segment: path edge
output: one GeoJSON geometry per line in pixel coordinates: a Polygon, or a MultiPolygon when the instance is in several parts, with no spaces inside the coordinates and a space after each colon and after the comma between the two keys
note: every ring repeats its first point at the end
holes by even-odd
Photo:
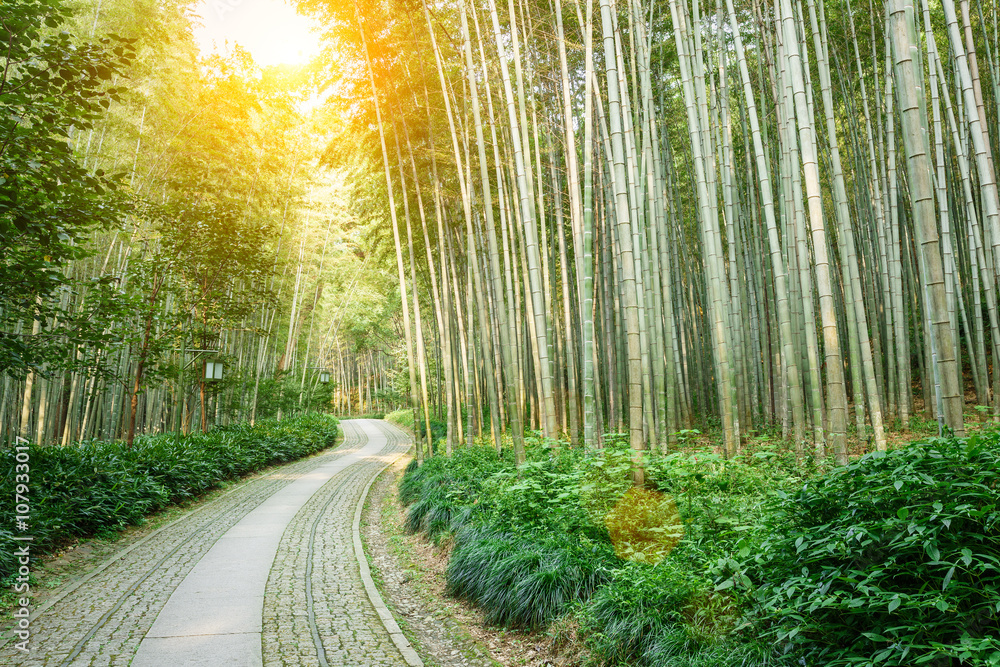
{"type": "MultiPolygon", "coordinates": [[[[343,429],[338,422],[337,433],[330,447],[299,458],[281,463],[277,463],[233,481],[229,488],[223,488],[217,497],[203,502],[201,498],[195,500],[196,506],[149,533],[130,545],[105,557],[90,569],[73,577],[53,590],[52,596],[43,604],[33,608],[28,618],[29,624],[90,580],[136,549],[142,546],[160,533],[199,513],[216,502],[236,492],[246,485],[272,474],[276,469],[336,450],[343,446],[343,429]]],[[[16,624],[6,628],[0,627],[0,649],[5,648],[15,637],[16,624]]],[[[176,504],[173,509],[185,509],[176,504]]],[[[83,539],[93,539],[92,535],[83,539]]]]}
{"type": "Polygon", "coordinates": [[[365,487],[357,504],[352,529],[355,555],[359,566],[360,574],[370,601],[393,642],[409,667],[424,667],[424,663],[410,644],[386,605],[371,576],[370,568],[364,551],[360,533],[360,526],[363,509],[372,486],[385,470],[409,452],[412,447],[412,441],[409,448],[384,465],[370,480],[365,487]]]}

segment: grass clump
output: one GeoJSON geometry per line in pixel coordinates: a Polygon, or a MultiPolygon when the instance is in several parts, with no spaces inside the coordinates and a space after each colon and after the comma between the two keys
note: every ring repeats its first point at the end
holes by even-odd
{"type": "Polygon", "coordinates": [[[406,522],[406,529],[411,532],[423,532],[433,539],[437,539],[455,530],[472,519],[472,515],[483,509],[477,501],[489,476],[497,471],[514,467],[503,462],[493,447],[471,446],[456,450],[451,457],[436,456],[427,459],[419,468],[411,464],[400,484],[400,501],[409,506],[406,522]]]}
{"type": "Polygon", "coordinates": [[[574,603],[588,599],[607,578],[610,552],[606,545],[594,544],[557,534],[546,536],[536,533],[521,536],[502,532],[491,526],[469,526],[458,533],[447,571],[448,592],[455,596],[475,603],[484,609],[488,622],[502,626],[534,629],[544,627],[561,615],[574,603]]]}
{"type": "MultiPolygon", "coordinates": [[[[309,414],[281,421],[260,421],[254,426],[239,424],[218,428],[208,433],[191,435],[169,434],[139,437],[131,448],[120,442],[89,441],[66,447],[32,445],[29,449],[31,518],[30,525],[34,554],[41,554],[70,538],[109,534],[128,526],[141,524],[148,513],[199,495],[225,482],[267,467],[308,455],[332,445],[337,434],[337,420],[326,415],[309,414]]],[[[0,450],[0,494],[13,498],[17,481],[15,449],[0,450]]],[[[14,570],[13,552],[16,545],[10,532],[0,530],[0,580],[14,570]]]]}

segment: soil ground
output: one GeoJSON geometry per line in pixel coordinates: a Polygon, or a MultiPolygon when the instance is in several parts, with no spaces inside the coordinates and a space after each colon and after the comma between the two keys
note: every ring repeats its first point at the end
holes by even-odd
{"type": "Polygon", "coordinates": [[[555,626],[547,632],[517,632],[487,625],[481,612],[471,606],[447,596],[445,574],[451,547],[450,541],[435,545],[422,536],[407,534],[404,529],[406,510],[398,500],[398,482],[408,462],[408,457],[386,470],[372,487],[363,518],[362,535],[376,581],[387,604],[393,611],[407,637],[427,664],[444,667],[575,667],[582,664],[581,647],[570,627],[555,626]]]}

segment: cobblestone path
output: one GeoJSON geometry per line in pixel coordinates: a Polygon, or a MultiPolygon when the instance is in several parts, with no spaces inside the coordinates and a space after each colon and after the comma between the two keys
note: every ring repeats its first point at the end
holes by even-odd
{"type": "Polygon", "coordinates": [[[130,665],[149,667],[295,665],[389,667],[421,664],[382,605],[369,578],[367,562],[359,563],[360,542],[355,537],[359,501],[378,472],[410,446],[408,436],[384,422],[373,420],[342,421],[345,439],[338,449],[276,469],[264,476],[242,484],[140,540],[54,594],[32,620],[31,652],[19,652],[10,641],[0,649],[0,665],[108,667],[130,665]]]}

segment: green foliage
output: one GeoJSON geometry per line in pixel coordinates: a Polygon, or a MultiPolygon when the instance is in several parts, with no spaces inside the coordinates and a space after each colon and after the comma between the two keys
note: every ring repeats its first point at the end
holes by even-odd
{"type": "Polygon", "coordinates": [[[618,560],[604,523],[632,487],[629,474],[631,454],[626,444],[609,442],[609,447],[599,451],[547,447],[538,437],[526,441],[527,462],[519,468],[499,457],[491,447],[458,448],[451,458],[436,456],[408,470],[400,486],[401,501],[409,507],[407,526],[412,531],[422,531],[437,539],[452,533],[457,537],[447,576],[451,593],[480,605],[492,622],[507,626],[540,627],[588,600],[595,590],[607,592],[604,604],[586,625],[595,638],[596,653],[610,664],[627,656],[648,660],[669,650],[676,652],[678,626],[686,638],[679,646],[693,656],[704,646],[715,647],[733,626],[735,598],[712,591],[707,564],[713,560],[706,552],[712,539],[737,527],[723,518],[721,509],[735,489],[756,501],[745,505],[757,509],[764,492],[753,484],[762,480],[763,471],[721,466],[719,458],[705,452],[654,460],[650,468],[667,493],[660,497],[670,504],[671,492],[692,497],[688,519],[696,523],[714,517],[714,527],[695,530],[699,540],[684,539],[670,563],[655,569],[618,560]],[[648,597],[646,589],[672,583],[648,605],[636,603],[621,626],[611,619],[626,607],[625,599],[648,597]],[[620,567],[617,589],[599,588],[620,567]],[[711,489],[718,494],[704,501],[697,495],[711,489]],[[628,626],[635,631],[629,639],[622,634],[628,626]]]}
{"type": "Polygon", "coordinates": [[[408,408],[404,408],[392,412],[385,415],[384,419],[389,422],[395,425],[410,429],[412,429],[414,420],[413,415],[413,410],[408,408]]]}
{"type": "Polygon", "coordinates": [[[699,583],[688,572],[669,561],[664,561],[653,567],[636,564],[615,570],[610,584],[598,591],[584,618],[584,627],[590,636],[588,642],[594,655],[607,663],[639,661],[645,663],[656,637],[683,621],[681,610],[694,593],[699,583]]]}
{"type": "Polygon", "coordinates": [[[681,559],[668,558],[654,566],[629,564],[614,571],[608,584],[598,589],[591,603],[579,614],[592,656],[600,664],[614,665],[625,664],[638,666],[739,665],[759,656],[760,651],[750,645],[742,645],[725,639],[738,618],[734,602],[730,597],[714,591],[708,579],[692,571],[688,563],[681,559]]]}
{"type": "Polygon", "coordinates": [[[0,74],[0,182],[0,373],[21,374],[44,363],[54,364],[65,358],[63,334],[80,341],[90,330],[87,316],[74,316],[51,297],[74,284],[63,272],[70,260],[87,256],[86,241],[94,227],[111,227],[125,216],[125,199],[116,192],[121,180],[98,171],[91,174],[75,157],[71,143],[73,133],[88,130],[113,102],[119,100],[125,89],[111,84],[130,66],[134,53],[132,42],[114,36],[80,43],[67,32],[60,32],[72,12],[60,0],[5,0],[0,25],[4,61],[0,74]],[[18,321],[30,322],[23,335],[11,334],[18,321]],[[44,326],[41,332],[32,335],[30,324],[36,317],[44,326]],[[59,325],[48,318],[57,317],[59,325]]]}
{"type": "Polygon", "coordinates": [[[612,445],[606,439],[606,447],[584,458],[579,481],[579,494],[580,502],[590,521],[595,525],[601,525],[618,500],[631,488],[631,453],[627,443],[612,445]]]}
{"type": "Polygon", "coordinates": [[[673,497],[685,526],[685,538],[679,547],[702,568],[734,554],[755,551],[768,532],[763,522],[768,499],[779,490],[792,491],[809,474],[795,461],[794,452],[764,440],[748,448],[739,456],[727,461],[710,449],[690,449],[652,458],[647,466],[648,477],[659,489],[673,497]]]}
{"type": "MultiPolygon", "coordinates": [[[[208,433],[185,436],[177,434],[139,437],[131,449],[118,442],[92,441],[69,447],[29,447],[30,473],[31,530],[37,555],[69,538],[105,533],[141,523],[146,515],[169,504],[197,496],[225,481],[245,475],[267,466],[306,456],[331,446],[337,434],[337,420],[324,415],[308,414],[294,419],[258,422],[254,427],[245,423],[218,428],[208,433]]],[[[16,479],[15,449],[0,451],[0,493],[13,499],[16,479]]],[[[0,580],[9,573],[14,543],[9,533],[0,532],[0,575],[0,580]]]]}
{"type": "Polygon", "coordinates": [[[485,610],[487,622],[507,627],[541,628],[567,611],[572,604],[589,598],[607,576],[607,564],[613,558],[608,545],[579,539],[560,533],[533,533],[527,536],[517,536],[499,531],[491,526],[466,527],[458,533],[447,571],[448,591],[455,596],[475,603],[485,610]]]}
{"type": "Polygon", "coordinates": [[[1000,519],[997,503],[1000,486],[1000,435],[995,431],[962,439],[931,438],[887,453],[877,452],[808,482],[796,493],[780,495],[764,521],[770,535],[757,556],[743,562],[717,587],[743,589],[757,604],[761,633],[779,643],[790,657],[824,665],[994,665],[1000,661],[1000,519]]]}
{"type": "Polygon", "coordinates": [[[1000,434],[987,433],[964,440],[931,439],[888,454],[875,454],[828,473],[798,463],[792,450],[765,437],[748,445],[737,459],[725,460],[708,448],[692,448],[647,459],[648,480],[658,489],[642,491],[654,501],[676,506],[683,523],[682,537],[663,548],[664,558],[655,565],[644,564],[612,540],[607,528],[628,498],[630,453],[626,445],[607,438],[608,448],[598,452],[549,447],[536,437],[527,439],[527,463],[519,468],[486,447],[459,448],[451,458],[436,457],[408,470],[400,489],[404,502],[410,504],[410,529],[456,538],[448,573],[449,591],[482,607],[491,623],[535,629],[569,613],[578,620],[594,664],[703,667],[737,665],[992,664],[998,628],[997,490],[1000,486],[1000,434]]]}
{"type": "Polygon", "coordinates": [[[482,501],[490,506],[491,522],[512,530],[536,530],[541,532],[584,533],[595,539],[607,539],[601,523],[591,521],[581,502],[581,480],[583,451],[564,448],[555,451],[535,444],[526,448],[527,461],[519,468],[498,472],[490,482],[482,501]]]}
{"type": "Polygon", "coordinates": [[[301,378],[295,374],[289,374],[279,379],[267,378],[261,379],[258,387],[257,416],[266,419],[276,417],[279,412],[286,415],[296,413],[302,410],[319,412],[328,409],[334,387],[332,383],[324,385],[320,383],[313,388],[307,379],[305,394],[302,393],[301,378]]]}
{"type": "Polygon", "coordinates": [[[427,459],[421,466],[406,474],[400,484],[400,498],[402,503],[409,506],[405,527],[412,532],[422,531],[434,539],[455,529],[454,519],[464,523],[470,519],[473,512],[481,509],[477,502],[490,475],[505,467],[494,449],[489,447],[471,446],[456,450],[451,457],[437,456],[427,459]]]}
{"type": "MultiPolygon", "coordinates": [[[[430,419],[430,425],[431,439],[435,452],[439,451],[442,447],[441,443],[447,438],[447,423],[438,420],[430,419]]],[[[421,420],[416,423],[414,430],[417,437],[422,439],[426,438],[427,427],[425,420],[421,420]]]]}
{"type": "MultiPolygon", "coordinates": [[[[579,615],[594,662],[604,665],[661,665],[682,666],[761,665],[767,663],[766,649],[753,640],[733,631],[739,626],[742,600],[730,591],[716,591],[711,570],[719,558],[752,553],[766,534],[762,524],[767,498],[777,488],[790,488],[804,477],[791,454],[764,441],[729,462],[710,449],[686,449],[663,456],[649,456],[646,467],[648,481],[664,494],[663,503],[675,504],[682,520],[683,535],[679,542],[662,540],[666,557],[654,565],[625,561],[614,572],[612,581],[596,592],[593,600],[579,615]]],[[[627,490],[630,451],[622,444],[612,442],[611,448],[588,460],[591,469],[584,477],[608,489],[627,490]]],[[[597,502],[589,501],[596,518],[611,502],[596,493],[597,502]]],[[[619,556],[630,553],[628,548],[618,548],[619,556]]]]}

